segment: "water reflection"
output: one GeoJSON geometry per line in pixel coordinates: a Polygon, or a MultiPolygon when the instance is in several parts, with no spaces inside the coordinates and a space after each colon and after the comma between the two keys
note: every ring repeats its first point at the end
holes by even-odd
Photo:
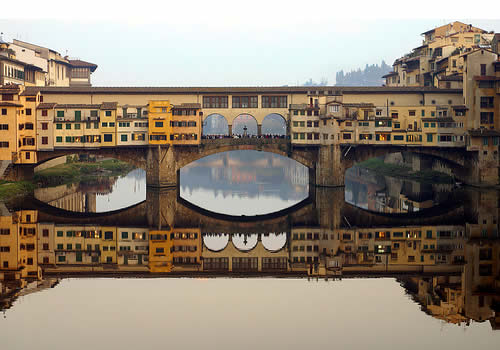
{"type": "Polygon", "coordinates": [[[394,214],[418,212],[448,202],[453,198],[454,192],[456,190],[455,185],[447,184],[433,184],[387,176],[380,175],[369,169],[358,167],[353,167],[346,172],[345,177],[345,200],[349,203],[363,209],[381,213],[390,213],[394,214]]]}
{"type": "Polygon", "coordinates": [[[258,215],[272,213],[292,206],[307,198],[309,194],[308,177],[308,169],[300,163],[285,157],[270,153],[254,151],[230,151],[209,156],[192,163],[182,169],[180,173],[180,196],[189,202],[202,208],[218,213],[230,215],[258,215]]]}
{"type": "Polygon", "coordinates": [[[416,218],[410,216],[393,218],[363,211],[345,202],[343,189],[317,189],[314,194],[314,202],[295,211],[257,222],[229,221],[211,217],[188,208],[177,202],[177,191],[147,192],[147,201],[138,206],[106,216],[92,216],[58,217],[26,200],[0,207],[0,255],[1,307],[8,310],[22,293],[33,292],[55,286],[58,281],[67,277],[168,275],[177,276],[268,276],[336,279],[353,277],[388,276],[396,278],[413,300],[421,305],[423,311],[446,322],[468,325],[473,320],[477,322],[488,321],[492,329],[498,329],[500,317],[500,243],[498,231],[499,201],[498,191],[468,191],[464,202],[444,212],[416,218]]]}
{"type": "Polygon", "coordinates": [[[145,200],[146,198],[146,175],[144,169],[135,169],[122,176],[96,177],[80,181],[76,183],[59,185],[60,186],[37,188],[34,192],[34,197],[39,200],[46,203],[51,206],[69,211],[88,213],[99,213],[117,210],[131,206],[145,200]]]}

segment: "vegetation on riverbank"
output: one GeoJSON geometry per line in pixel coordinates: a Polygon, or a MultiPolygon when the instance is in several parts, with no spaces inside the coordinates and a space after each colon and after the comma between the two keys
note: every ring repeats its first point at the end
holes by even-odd
{"type": "Polygon", "coordinates": [[[78,162],[80,161],[69,162],[39,171],[34,175],[33,182],[41,187],[46,187],[57,186],[63,184],[67,184],[82,181],[89,181],[96,177],[107,176],[116,176],[125,174],[135,168],[131,164],[114,159],[103,160],[105,161],[93,162],[78,162]]]}
{"type": "Polygon", "coordinates": [[[0,180],[0,201],[7,201],[19,196],[24,196],[30,193],[34,190],[35,186],[32,182],[28,181],[19,181],[15,182],[11,181],[0,180]]]}
{"type": "Polygon", "coordinates": [[[388,176],[429,183],[438,184],[449,184],[454,183],[453,177],[447,174],[432,170],[413,171],[411,167],[389,163],[385,163],[383,159],[377,158],[373,158],[355,165],[358,167],[369,169],[380,175],[388,176]]]}

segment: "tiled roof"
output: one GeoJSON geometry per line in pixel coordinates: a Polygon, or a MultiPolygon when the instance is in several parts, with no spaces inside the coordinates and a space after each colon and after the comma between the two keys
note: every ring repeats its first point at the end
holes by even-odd
{"type": "Polygon", "coordinates": [[[390,72],[382,76],[382,78],[390,77],[391,76],[398,75],[398,73],[393,71],[391,72],[390,72]]]}
{"type": "Polygon", "coordinates": [[[13,102],[1,101],[0,102],[0,106],[5,107],[23,107],[23,105],[18,103],[13,102]]]}
{"type": "Polygon", "coordinates": [[[474,130],[469,130],[469,134],[472,136],[480,137],[481,136],[500,136],[500,132],[495,130],[485,129],[478,129],[474,130]]]}
{"type": "Polygon", "coordinates": [[[174,105],[173,108],[184,108],[195,109],[199,109],[201,108],[201,104],[197,103],[183,103],[179,105],[174,105]]]}
{"type": "Polygon", "coordinates": [[[295,94],[306,94],[310,91],[317,91],[330,92],[329,95],[357,93],[420,93],[424,92],[441,93],[462,93],[462,89],[441,89],[430,87],[389,87],[385,86],[369,87],[361,87],[349,86],[345,87],[339,86],[305,87],[301,86],[293,87],[286,86],[280,87],[92,87],[84,86],[78,87],[29,87],[26,89],[31,89],[38,90],[45,94],[139,94],[183,94],[187,93],[196,94],[227,94],[250,93],[295,94]]]}
{"type": "Polygon", "coordinates": [[[105,110],[116,109],[118,104],[117,102],[103,102],[100,107],[101,110],[105,110]]]}
{"type": "Polygon", "coordinates": [[[88,62],[80,60],[68,60],[70,65],[73,67],[80,68],[90,68],[90,71],[93,72],[97,69],[98,66],[95,64],[88,62]]]}
{"type": "Polygon", "coordinates": [[[52,109],[58,104],[56,103],[40,103],[37,107],[37,109],[52,109]]]}
{"type": "Polygon", "coordinates": [[[102,106],[99,104],[57,104],[55,107],[55,108],[60,109],[98,109],[102,106]]]}

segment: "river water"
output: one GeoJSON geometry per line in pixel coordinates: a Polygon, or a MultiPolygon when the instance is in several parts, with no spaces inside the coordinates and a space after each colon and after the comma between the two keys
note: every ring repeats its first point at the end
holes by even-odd
{"type": "Polygon", "coordinates": [[[0,204],[0,311],[0,349],[27,349],[150,348],[154,347],[226,349],[239,348],[299,349],[314,347],[362,348],[410,348],[496,349],[500,344],[500,284],[499,193],[495,190],[464,188],[451,184],[432,184],[378,175],[366,169],[354,168],[346,172],[345,188],[321,188],[309,186],[308,169],[289,159],[263,152],[239,151],[210,156],[181,169],[179,188],[159,191],[147,188],[144,171],[137,169],[121,177],[40,189],[32,197],[0,204]]]}

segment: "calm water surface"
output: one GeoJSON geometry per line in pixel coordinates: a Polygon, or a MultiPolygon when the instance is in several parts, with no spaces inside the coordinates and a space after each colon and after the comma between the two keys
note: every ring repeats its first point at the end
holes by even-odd
{"type": "Polygon", "coordinates": [[[143,172],[136,170],[124,177],[97,184],[82,184],[38,193],[52,206],[88,213],[57,213],[39,202],[27,199],[0,205],[0,311],[0,349],[28,349],[151,348],[155,347],[225,349],[300,349],[318,347],[347,349],[404,347],[410,349],[497,349],[500,345],[500,241],[498,231],[500,197],[497,190],[458,189],[450,185],[431,185],[385,177],[354,168],[346,174],[346,188],[308,188],[307,170],[281,157],[258,152],[237,153],[208,157],[182,170],[180,189],[156,191],[146,189],[143,172]],[[216,215],[200,209],[237,216],[267,213],[299,203],[310,198],[292,210],[257,220],[216,215]],[[65,195],[81,198],[95,193],[95,202],[63,201],[65,195]],[[92,205],[96,211],[129,208],[115,213],[92,215],[92,205]],[[179,201],[180,196],[196,205],[188,206],[179,201]]]}

